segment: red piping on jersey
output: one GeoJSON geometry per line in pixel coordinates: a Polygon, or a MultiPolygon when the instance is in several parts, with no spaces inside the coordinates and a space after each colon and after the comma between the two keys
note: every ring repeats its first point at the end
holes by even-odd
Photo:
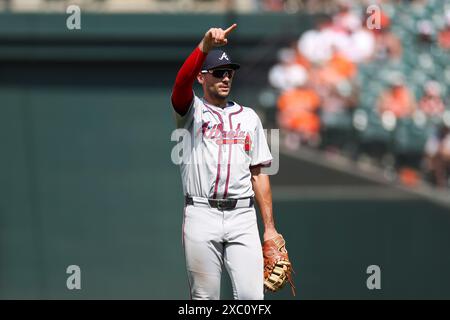
{"type": "MultiPolygon", "coordinates": [[[[219,145],[218,158],[218,162],[216,178],[214,190],[213,199],[216,199],[217,196],[218,186],[220,179],[220,161],[222,149],[222,145],[219,145]]],[[[222,126],[221,131],[221,136],[223,133],[223,120],[221,116],[218,112],[214,110],[210,107],[203,103],[210,111],[217,115],[222,126]]]]}
{"type": "MultiPolygon", "coordinates": [[[[228,189],[230,176],[230,167],[232,148],[233,144],[230,144],[229,147],[229,154],[227,168],[227,176],[226,180],[225,189],[223,196],[225,199],[228,193],[228,189]]],[[[232,120],[232,116],[242,112],[243,108],[244,107],[240,106],[240,109],[237,111],[229,114],[230,131],[233,130],[232,120]]]]}

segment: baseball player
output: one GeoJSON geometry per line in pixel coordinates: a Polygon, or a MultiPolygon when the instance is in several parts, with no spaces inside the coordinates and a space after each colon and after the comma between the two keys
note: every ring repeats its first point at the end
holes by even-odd
{"type": "Polygon", "coordinates": [[[235,299],[264,299],[263,256],[254,204],[255,200],[259,207],[264,225],[264,240],[275,238],[278,234],[275,228],[272,210],[272,198],[269,177],[261,172],[261,167],[269,166],[272,159],[259,117],[253,110],[228,99],[234,77],[240,66],[232,61],[231,56],[223,50],[215,49],[227,44],[229,35],[238,26],[234,24],[227,29],[213,28],[208,30],[199,44],[186,60],[179,71],[172,92],[171,101],[175,112],[176,126],[187,130],[190,134],[190,150],[182,150],[188,153],[188,160],[181,163],[181,172],[185,204],[183,223],[183,240],[190,291],[192,299],[219,299],[222,264],[226,267],[231,279],[235,299]],[[203,99],[195,96],[192,87],[196,79],[203,87],[203,99]]]}

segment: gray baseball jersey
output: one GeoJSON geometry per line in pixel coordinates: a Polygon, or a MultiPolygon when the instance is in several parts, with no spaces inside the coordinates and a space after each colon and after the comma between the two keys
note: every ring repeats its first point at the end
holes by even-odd
{"type": "Polygon", "coordinates": [[[181,171],[184,194],[196,197],[219,199],[224,198],[241,198],[254,196],[251,181],[250,167],[258,165],[269,166],[272,160],[272,156],[270,152],[261,122],[257,114],[251,109],[230,101],[228,106],[223,109],[210,104],[194,95],[192,103],[187,113],[183,116],[175,113],[177,128],[185,128],[190,134],[190,149],[185,161],[181,162],[181,171]]]}

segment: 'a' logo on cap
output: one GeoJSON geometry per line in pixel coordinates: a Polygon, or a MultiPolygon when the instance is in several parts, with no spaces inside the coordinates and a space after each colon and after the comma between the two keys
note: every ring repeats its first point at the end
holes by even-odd
{"type": "Polygon", "coordinates": [[[219,59],[219,60],[223,60],[225,57],[226,60],[230,60],[229,59],[226,54],[225,51],[220,58],[219,59]]]}

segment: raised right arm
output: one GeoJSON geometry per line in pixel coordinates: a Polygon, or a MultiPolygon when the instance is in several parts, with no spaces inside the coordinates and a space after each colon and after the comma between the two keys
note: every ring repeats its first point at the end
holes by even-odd
{"type": "Polygon", "coordinates": [[[173,87],[171,99],[172,105],[175,111],[182,116],[186,114],[192,102],[193,96],[193,86],[195,79],[203,64],[209,51],[214,47],[226,45],[228,41],[227,38],[228,34],[238,26],[234,24],[225,30],[218,28],[212,28],[208,30],[200,43],[185,61],[178,73],[173,87]]]}
{"type": "Polygon", "coordinates": [[[196,77],[199,72],[204,61],[206,59],[207,53],[201,51],[199,47],[195,47],[197,48],[191,53],[182,66],[178,73],[173,87],[171,99],[172,105],[175,111],[182,116],[186,114],[194,96],[192,88],[196,77]]]}

